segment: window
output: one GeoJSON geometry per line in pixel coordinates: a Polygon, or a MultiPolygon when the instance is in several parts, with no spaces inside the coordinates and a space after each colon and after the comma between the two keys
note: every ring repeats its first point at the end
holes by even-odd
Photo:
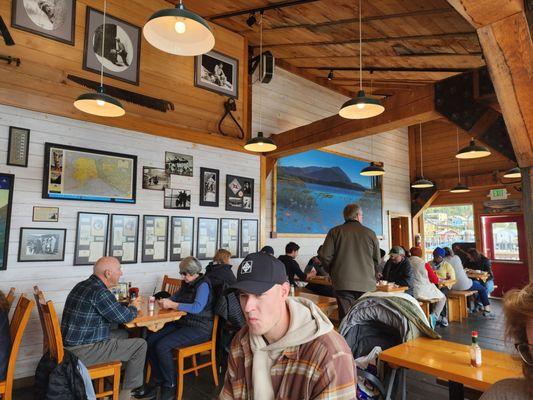
{"type": "Polygon", "coordinates": [[[432,252],[435,247],[451,247],[454,242],[467,242],[474,243],[475,248],[474,217],[473,205],[455,205],[453,206],[445,206],[431,207],[426,210],[423,217],[424,223],[424,236],[425,242],[426,260],[432,259],[432,252]]]}
{"type": "Polygon", "coordinates": [[[494,222],[492,225],[492,235],[494,250],[494,259],[501,260],[520,260],[519,254],[518,237],[518,228],[516,222],[494,222]]]}

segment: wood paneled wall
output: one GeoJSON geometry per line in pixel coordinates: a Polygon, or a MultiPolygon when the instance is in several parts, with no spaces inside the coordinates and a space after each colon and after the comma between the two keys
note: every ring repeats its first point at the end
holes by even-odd
{"type": "MultiPolygon", "coordinates": [[[[149,96],[165,99],[174,103],[175,110],[164,113],[125,102],[126,116],[119,118],[105,118],[90,116],[75,109],[72,103],[79,95],[89,90],[68,80],[66,75],[71,74],[98,81],[99,75],[82,69],[85,28],[86,6],[103,10],[103,0],[77,0],[75,39],[75,46],[69,45],[10,27],[16,46],[1,48],[0,53],[21,58],[22,62],[19,67],[0,62],[0,103],[62,116],[174,138],[226,148],[242,150],[243,140],[235,139],[240,133],[233,123],[227,121],[223,128],[234,137],[226,137],[217,133],[217,124],[224,112],[223,105],[227,97],[202,89],[194,87],[194,57],[183,57],[170,55],[151,46],[142,36],[140,63],[140,85],[136,86],[106,77],[104,83],[149,96]]],[[[248,136],[249,133],[248,106],[247,41],[244,37],[211,23],[216,39],[215,50],[237,59],[239,63],[237,110],[234,114],[248,136]]],[[[120,18],[141,28],[152,13],[159,9],[173,6],[164,0],[108,0],[108,14],[120,18]]],[[[1,1],[0,13],[8,25],[11,17],[11,1],[1,1]]]]}

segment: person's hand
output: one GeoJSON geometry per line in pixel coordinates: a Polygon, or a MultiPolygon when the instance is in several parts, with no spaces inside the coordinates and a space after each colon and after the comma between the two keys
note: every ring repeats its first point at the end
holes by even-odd
{"type": "Polygon", "coordinates": [[[141,296],[137,297],[130,302],[130,306],[134,306],[135,308],[139,309],[142,301],[141,300],[141,296]]]}
{"type": "Polygon", "coordinates": [[[307,275],[307,278],[311,278],[316,276],[317,274],[316,270],[314,269],[315,268],[311,269],[307,275]]]}
{"type": "Polygon", "coordinates": [[[377,275],[377,279],[381,279],[383,276],[384,275],[380,272],[378,272],[377,275]]]}
{"type": "Polygon", "coordinates": [[[166,309],[175,308],[173,307],[177,304],[168,298],[164,298],[166,299],[160,299],[159,302],[159,307],[163,309],[166,309]]]}

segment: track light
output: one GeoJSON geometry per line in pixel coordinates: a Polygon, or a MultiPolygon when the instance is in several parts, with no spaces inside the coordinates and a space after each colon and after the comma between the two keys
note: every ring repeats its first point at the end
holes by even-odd
{"type": "Polygon", "coordinates": [[[334,76],[333,70],[330,70],[328,74],[327,78],[329,81],[333,80],[334,76]]]}
{"type": "Polygon", "coordinates": [[[255,12],[252,12],[246,21],[246,24],[251,28],[255,23],[256,25],[257,20],[255,16],[255,12]]]}

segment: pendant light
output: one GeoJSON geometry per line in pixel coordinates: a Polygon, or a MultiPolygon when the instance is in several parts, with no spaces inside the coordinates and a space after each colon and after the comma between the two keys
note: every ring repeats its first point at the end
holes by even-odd
{"type": "Polygon", "coordinates": [[[420,148],[420,155],[421,171],[421,175],[420,179],[417,179],[410,187],[418,189],[423,188],[429,188],[434,186],[433,182],[425,178],[424,179],[423,170],[423,157],[422,136],[422,123],[419,123],[420,148]]]}
{"type": "Polygon", "coordinates": [[[521,178],[521,173],[520,168],[516,167],[515,167],[506,171],[504,175],[503,174],[503,178],[516,179],[521,178]]]}
{"type": "Polygon", "coordinates": [[[207,22],[200,16],[186,9],[181,0],[175,8],[160,10],[153,14],[146,23],[143,28],[143,35],[150,44],[158,49],[171,54],[185,56],[194,56],[204,54],[210,51],[215,46],[215,39],[211,29],[207,22]]]}
{"type": "MultiPolygon", "coordinates": [[[[385,174],[385,171],[383,167],[379,165],[374,162],[370,162],[370,165],[364,168],[360,171],[360,175],[365,176],[381,176],[385,174]]],[[[371,136],[371,155],[373,158],[373,136],[371,136]]]]}
{"type": "Polygon", "coordinates": [[[458,151],[455,158],[466,159],[472,159],[485,157],[491,155],[491,153],[486,147],[476,144],[476,143],[473,137],[468,146],[458,151]]]}
{"type": "Polygon", "coordinates": [[[258,92],[259,104],[259,129],[257,137],[249,139],[245,145],[244,144],[244,149],[253,152],[263,153],[272,151],[276,150],[277,147],[273,140],[269,137],[264,137],[262,130],[262,83],[261,79],[263,68],[263,54],[262,50],[263,36],[263,13],[260,13],[260,19],[259,23],[260,27],[260,43],[259,66],[258,92]]]}
{"type": "Polygon", "coordinates": [[[351,119],[362,119],[374,117],[384,112],[385,108],[381,105],[377,99],[367,97],[363,89],[362,78],[362,11],[361,0],[359,0],[359,77],[359,90],[356,98],[352,98],[344,103],[339,111],[339,115],[344,118],[351,119]]]}
{"type": "MultiPolygon", "coordinates": [[[[460,158],[457,158],[458,174],[458,183],[454,188],[449,191],[452,193],[463,193],[470,192],[470,190],[468,186],[464,184],[461,183],[460,161],[460,158]]],[[[457,150],[459,150],[459,132],[457,126],[456,128],[456,134],[457,150]]]]}
{"type": "Polygon", "coordinates": [[[125,115],[125,111],[120,101],[106,94],[103,85],[103,67],[104,49],[106,26],[107,0],[104,0],[103,25],[102,23],[101,52],[100,57],[102,58],[100,61],[101,65],[100,70],[100,85],[96,93],[94,92],[86,93],[79,96],[74,102],[74,106],[81,111],[93,115],[105,117],[117,117],[125,115]]]}

